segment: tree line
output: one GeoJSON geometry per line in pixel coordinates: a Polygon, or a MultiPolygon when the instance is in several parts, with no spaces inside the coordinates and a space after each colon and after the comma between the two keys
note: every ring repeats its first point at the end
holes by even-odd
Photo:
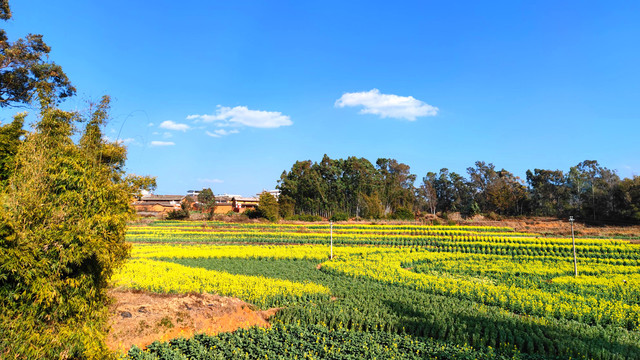
{"type": "Polygon", "coordinates": [[[495,214],[509,216],[542,216],[561,217],[574,216],[584,221],[597,222],[607,221],[640,222],[640,176],[621,179],[615,171],[602,166],[596,160],[586,160],[572,167],[567,171],[543,169],[527,170],[525,180],[504,169],[498,170],[493,164],[479,161],[466,169],[466,174],[459,174],[444,167],[437,172],[428,172],[417,185],[417,176],[411,173],[409,166],[394,159],[380,158],[373,164],[365,158],[332,159],[325,154],[320,162],[296,161],[290,170],[283,172],[277,185],[281,191],[279,202],[281,217],[303,214],[316,215],[329,218],[338,213],[351,217],[372,218],[392,217],[409,212],[437,214],[458,212],[465,216],[480,214],[495,214]]]}

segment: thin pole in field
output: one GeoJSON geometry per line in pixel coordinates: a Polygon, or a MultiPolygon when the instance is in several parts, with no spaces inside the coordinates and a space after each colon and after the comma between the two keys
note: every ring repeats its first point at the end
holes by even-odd
{"type": "Polygon", "coordinates": [[[575,278],[576,277],[578,276],[577,264],[576,249],[574,234],[574,230],[573,225],[574,220],[573,216],[570,216],[569,220],[571,224],[571,231],[573,246],[574,267],[575,278]]]}
{"type": "Polygon", "coordinates": [[[333,238],[332,233],[333,223],[334,222],[330,221],[330,259],[333,259],[333,238]]]}

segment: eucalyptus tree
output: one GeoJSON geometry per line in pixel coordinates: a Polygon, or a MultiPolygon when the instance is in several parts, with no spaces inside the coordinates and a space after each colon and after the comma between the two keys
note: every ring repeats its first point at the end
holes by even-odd
{"type": "Polygon", "coordinates": [[[380,177],[381,189],[380,195],[384,206],[385,215],[392,212],[401,207],[408,208],[413,208],[415,190],[414,185],[416,179],[416,175],[410,173],[410,166],[406,164],[400,163],[395,159],[379,158],[376,162],[378,172],[380,177]]]}
{"type": "Polygon", "coordinates": [[[562,216],[568,208],[569,194],[566,182],[566,178],[561,170],[555,170],[533,169],[535,171],[527,170],[526,177],[529,188],[531,203],[532,207],[531,212],[536,215],[551,216],[562,216]]]}

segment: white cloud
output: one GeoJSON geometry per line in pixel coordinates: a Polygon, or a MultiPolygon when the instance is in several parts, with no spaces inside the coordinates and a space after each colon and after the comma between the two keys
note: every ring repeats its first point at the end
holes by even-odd
{"type": "Polygon", "coordinates": [[[137,141],[133,138],[117,139],[115,140],[108,136],[103,137],[109,142],[117,142],[118,144],[129,145],[138,145],[137,141]]]}
{"type": "Polygon", "coordinates": [[[205,133],[209,136],[214,137],[218,137],[227,136],[227,135],[239,133],[239,131],[234,129],[235,130],[229,130],[229,131],[222,129],[217,129],[212,132],[208,131],[205,131],[205,133]]]}
{"type": "Polygon", "coordinates": [[[293,124],[289,116],[284,115],[280,112],[276,112],[257,110],[251,110],[244,106],[238,106],[231,108],[218,105],[215,114],[193,115],[187,116],[187,120],[200,120],[204,122],[215,122],[218,127],[233,126],[243,126],[259,128],[277,128],[283,126],[289,126],[293,124]]]}
{"type": "Polygon", "coordinates": [[[136,140],[133,138],[127,138],[119,140],[118,139],[118,143],[125,144],[123,145],[137,144],[136,140]]]}
{"type": "Polygon", "coordinates": [[[176,144],[174,142],[160,141],[151,141],[151,146],[172,146],[176,144]]]}
{"type": "Polygon", "coordinates": [[[335,106],[340,108],[347,107],[361,106],[363,107],[360,111],[361,114],[371,114],[378,115],[382,118],[404,118],[413,122],[418,117],[431,116],[435,116],[439,110],[438,108],[425,103],[410,96],[407,97],[390,94],[381,94],[378,89],[373,89],[365,92],[344,93],[341,98],[335,102],[335,106]]]}
{"type": "Polygon", "coordinates": [[[205,183],[217,183],[217,184],[225,182],[223,180],[217,179],[197,178],[198,182],[205,183]]]}
{"type": "Polygon", "coordinates": [[[158,126],[161,128],[170,130],[181,131],[185,131],[190,129],[189,125],[186,124],[176,123],[172,121],[168,120],[163,122],[158,126]]]}
{"type": "Polygon", "coordinates": [[[148,127],[150,127],[154,126],[154,123],[150,122],[149,124],[148,122],[148,127]]]}
{"type": "Polygon", "coordinates": [[[173,134],[169,132],[164,132],[162,136],[166,139],[174,137],[173,136],[173,134]]]}

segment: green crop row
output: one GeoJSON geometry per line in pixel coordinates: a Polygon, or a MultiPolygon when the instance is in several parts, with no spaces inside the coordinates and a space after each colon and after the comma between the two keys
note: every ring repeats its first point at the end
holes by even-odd
{"type": "Polygon", "coordinates": [[[231,333],[222,333],[214,336],[204,335],[197,335],[190,339],[176,339],[169,342],[155,342],[143,350],[135,346],[128,352],[127,358],[133,360],[232,359],[387,359],[456,359],[503,360],[512,359],[533,360],[541,357],[521,354],[516,351],[497,353],[491,349],[475,349],[469,346],[455,346],[431,339],[419,339],[379,331],[373,332],[362,332],[343,329],[338,330],[316,325],[303,326],[277,324],[269,329],[255,327],[248,329],[241,329],[231,333]]]}
{"type": "Polygon", "coordinates": [[[417,339],[432,338],[452,344],[462,346],[467,343],[477,349],[491,347],[503,352],[515,347],[524,353],[541,355],[545,357],[559,355],[564,358],[585,356],[598,359],[622,359],[631,358],[640,353],[640,333],[613,326],[604,328],[574,321],[544,317],[518,315],[495,306],[489,306],[470,300],[434,294],[400,285],[391,284],[360,277],[354,278],[339,273],[317,270],[315,261],[303,260],[285,260],[216,258],[212,259],[176,259],[171,261],[184,265],[226,272],[231,274],[258,275],[298,282],[309,281],[329,288],[334,298],[330,299],[292,303],[277,313],[273,322],[306,326],[320,324],[330,329],[363,332],[383,332],[400,335],[408,335],[417,339]]]}

